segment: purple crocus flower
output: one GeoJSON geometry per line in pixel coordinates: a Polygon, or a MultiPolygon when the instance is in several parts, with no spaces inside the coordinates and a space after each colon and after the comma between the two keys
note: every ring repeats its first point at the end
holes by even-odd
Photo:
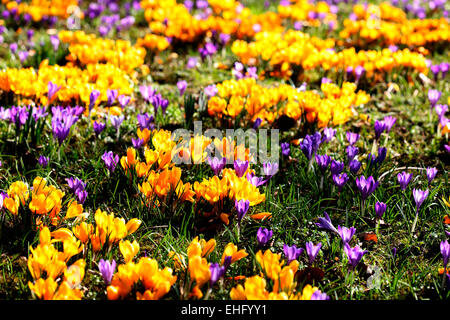
{"type": "Polygon", "coordinates": [[[428,189],[424,191],[419,189],[413,189],[413,195],[416,205],[416,211],[418,211],[423,203],[427,197],[429,193],[429,191],[428,189]]]}
{"type": "Polygon", "coordinates": [[[324,174],[330,163],[331,159],[331,157],[325,154],[326,155],[316,155],[315,158],[319,168],[322,173],[323,174],[324,174]]]}
{"type": "Polygon", "coordinates": [[[115,101],[118,95],[118,90],[109,90],[108,88],[107,93],[107,102],[108,106],[112,106],[112,105],[115,101]]]}
{"type": "Polygon", "coordinates": [[[366,250],[362,250],[359,246],[351,247],[350,247],[348,243],[344,243],[344,250],[347,256],[349,262],[352,266],[354,269],[358,264],[362,258],[367,252],[366,250]]]}
{"type": "Polygon", "coordinates": [[[343,187],[347,182],[349,179],[348,175],[345,173],[340,173],[342,174],[334,175],[333,174],[332,179],[335,185],[338,187],[339,191],[340,192],[341,192],[343,187]]]}
{"type": "Polygon", "coordinates": [[[339,224],[338,228],[338,232],[344,244],[346,244],[350,242],[356,231],[357,230],[353,227],[348,228],[346,227],[341,227],[339,224]]]}
{"type": "Polygon", "coordinates": [[[330,168],[332,176],[333,175],[338,175],[343,171],[344,167],[344,163],[342,162],[337,161],[332,159],[330,168]]]}
{"type": "Polygon", "coordinates": [[[395,123],[397,119],[394,117],[390,116],[386,116],[383,121],[385,125],[385,129],[387,133],[389,133],[395,123]]]}
{"type": "Polygon", "coordinates": [[[114,274],[116,266],[116,262],[113,258],[111,264],[109,260],[104,261],[106,260],[101,259],[98,264],[100,272],[106,285],[110,284],[114,274]]]}
{"type": "Polygon", "coordinates": [[[357,161],[359,160],[354,159],[350,161],[349,165],[349,169],[351,173],[356,174],[359,170],[361,166],[361,162],[357,161]]]}
{"type": "Polygon", "coordinates": [[[137,138],[137,139],[132,138],[132,142],[133,148],[138,149],[142,147],[144,143],[144,139],[137,138]]]}
{"type": "Polygon", "coordinates": [[[100,95],[100,91],[94,89],[90,94],[90,98],[89,109],[90,111],[94,106],[96,102],[96,101],[100,95]]]}
{"type": "Polygon", "coordinates": [[[213,158],[208,158],[208,162],[215,175],[218,176],[219,174],[226,165],[227,158],[225,157],[224,157],[221,159],[215,157],[213,158]]]}
{"type": "Polygon", "coordinates": [[[442,77],[443,79],[447,76],[446,75],[450,68],[450,64],[446,62],[441,62],[439,66],[440,66],[440,70],[442,73],[442,77]]]}
{"type": "Polygon", "coordinates": [[[440,243],[440,250],[443,257],[443,260],[444,268],[446,268],[450,257],[450,245],[448,241],[449,240],[445,240],[440,243]]]}
{"type": "Polygon", "coordinates": [[[383,147],[382,147],[378,149],[378,155],[376,158],[374,155],[370,154],[369,153],[368,158],[370,165],[374,165],[377,166],[382,163],[385,159],[387,154],[387,148],[383,147]]]}
{"type": "Polygon", "coordinates": [[[257,118],[254,122],[253,125],[253,129],[255,129],[255,130],[261,125],[262,121],[262,120],[261,118],[257,118]]]}
{"type": "Polygon", "coordinates": [[[119,95],[118,98],[117,98],[120,105],[122,109],[130,102],[131,98],[130,96],[123,95],[119,95]]]}
{"type": "Polygon", "coordinates": [[[10,45],[10,49],[13,54],[15,54],[17,52],[18,48],[18,47],[17,43],[11,43],[10,45]]]}
{"type": "Polygon", "coordinates": [[[71,178],[66,178],[66,180],[70,189],[74,192],[77,190],[84,190],[86,185],[81,179],[77,178],[69,177],[71,178]]]}
{"type": "Polygon", "coordinates": [[[405,172],[402,172],[397,175],[397,179],[400,185],[402,191],[405,191],[412,178],[413,175],[409,173],[405,172]]]}
{"type": "Polygon", "coordinates": [[[51,35],[50,38],[50,42],[53,47],[54,51],[56,52],[58,49],[60,44],[60,40],[58,36],[59,35],[51,35]]]}
{"type": "Polygon", "coordinates": [[[311,296],[311,300],[330,300],[330,298],[326,293],[322,293],[320,290],[316,290],[311,296]]]}
{"type": "Polygon", "coordinates": [[[156,91],[156,90],[151,87],[152,86],[141,85],[139,88],[139,90],[141,94],[145,101],[150,102],[151,98],[152,98],[156,91]]]}
{"type": "Polygon", "coordinates": [[[309,264],[312,265],[316,258],[322,246],[322,243],[319,242],[317,245],[314,245],[313,242],[307,242],[306,245],[306,251],[309,258],[309,264]]]}
{"type": "Polygon", "coordinates": [[[71,127],[78,119],[78,117],[67,113],[68,112],[63,112],[65,113],[60,116],[54,115],[52,119],[52,130],[54,138],[58,140],[60,146],[67,137],[70,132],[71,127]]]}
{"type": "Polygon", "coordinates": [[[290,151],[290,144],[287,142],[283,143],[281,143],[281,148],[282,152],[281,150],[282,155],[287,157],[288,155],[289,157],[290,151]]]}
{"type": "Polygon", "coordinates": [[[359,80],[365,71],[365,68],[362,66],[357,66],[355,69],[355,73],[356,81],[360,81],[359,80]]]}
{"type": "Polygon", "coordinates": [[[376,202],[374,207],[375,209],[376,216],[378,219],[382,219],[382,217],[385,212],[387,207],[385,203],[381,202],[376,202]]]}
{"type": "Polygon", "coordinates": [[[380,138],[382,132],[385,131],[386,127],[384,121],[380,121],[376,120],[374,125],[376,141],[377,140],[380,138]]]}
{"type": "Polygon", "coordinates": [[[121,125],[124,120],[124,115],[117,116],[111,115],[110,118],[111,123],[116,130],[120,130],[119,129],[121,125]]]}
{"type": "Polygon", "coordinates": [[[284,244],[283,247],[283,251],[287,259],[288,259],[287,264],[289,264],[293,261],[297,259],[303,253],[304,249],[302,248],[297,248],[295,245],[289,246],[286,244],[284,244]]]}
{"type": "Polygon", "coordinates": [[[265,175],[268,176],[268,180],[269,179],[275,175],[278,171],[279,167],[278,163],[274,162],[275,163],[266,162],[264,163],[263,164],[263,170],[265,175]]]}
{"type": "Polygon", "coordinates": [[[436,81],[440,72],[440,65],[431,65],[430,68],[430,69],[433,74],[435,82],[436,81]]]}
{"type": "Polygon", "coordinates": [[[97,136],[105,129],[106,125],[106,124],[100,122],[94,121],[93,124],[94,131],[97,136]]]}
{"type": "Polygon", "coordinates": [[[114,172],[115,168],[119,161],[119,157],[116,153],[116,156],[112,151],[108,151],[103,154],[102,157],[101,157],[110,173],[114,172]]]}
{"type": "Polygon", "coordinates": [[[272,237],[273,235],[273,231],[265,228],[260,227],[257,232],[257,240],[260,247],[261,247],[265,246],[272,237]]]}
{"type": "Polygon", "coordinates": [[[153,123],[154,119],[153,115],[148,115],[148,113],[144,113],[146,114],[138,114],[137,117],[139,127],[142,131],[145,128],[149,128],[152,121],[153,123]]]}
{"type": "Polygon", "coordinates": [[[435,107],[435,110],[439,118],[440,118],[444,117],[446,112],[447,112],[448,108],[448,106],[446,105],[437,104],[435,107]]]}
{"type": "Polygon", "coordinates": [[[358,140],[360,136],[358,133],[348,132],[346,132],[346,138],[350,145],[351,146],[353,146],[358,140]]]}
{"type": "Polygon", "coordinates": [[[428,184],[430,185],[432,180],[434,179],[438,171],[435,167],[428,167],[426,170],[427,180],[428,178],[428,184]]]}
{"type": "Polygon", "coordinates": [[[206,96],[211,97],[215,96],[218,92],[218,90],[216,86],[217,85],[211,84],[213,85],[210,85],[204,88],[204,92],[206,96]]]}
{"type": "Polygon", "coordinates": [[[193,57],[189,57],[188,61],[186,65],[187,68],[190,69],[195,68],[197,64],[197,58],[193,57]]]}
{"type": "Polygon", "coordinates": [[[258,177],[253,174],[255,173],[247,173],[246,177],[249,182],[253,185],[257,187],[258,187],[266,183],[267,181],[267,180],[261,177],[258,177]]]}
{"type": "Polygon", "coordinates": [[[318,218],[319,222],[315,224],[320,228],[325,229],[334,232],[338,233],[338,231],[334,226],[331,221],[330,217],[328,216],[327,212],[324,212],[324,217],[320,217],[318,218]]]}
{"type": "Polygon", "coordinates": [[[187,87],[187,81],[183,80],[178,82],[177,81],[177,86],[179,90],[180,94],[181,97],[184,94],[187,87]]]}
{"type": "Polygon", "coordinates": [[[442,93],[439,91],[434,89],[430,89],[428,92],[428,98],[430,102],[432,108],[436,105],[440,98],[442,93]]]}
{"type": "Polygon", "coordinates": [[[313,135],[307,135],[303,140],[300,146],[301,149],[303,153],[304,153],[308,160],[311,160],[312,156],[314,156],[319,147],[321,143],[321,136],[320,132],[317,132],[313,135]]]}
{"type": "Polygon", "coordinates": [[[224,276],[226,267],[222,266],[221,266],[217,263],[211,263],[210,266],[210,274],[211,272],[210,281],[210,285],[213,286],[218,280],[224,276]]]}
{"type": "Polygon", "coordinates": [[[234,167],[236,174],[238,177],[242,177],[248,169],[249,163],[248,161],[242,161],[238,159],[234,161],[234,167]]]}
{"type": "Polygon", "coordinates": [[[363,175],[357,178],[356,179],[356,184],[361,194],[361,196],[363,200],[367,199],[367,197],[375,191],[378,186],[379,182],[376,182],[372,175],[370,176],[366,179],[363,175]]]}
{"type": "Polygon", "coordinates": [[[51,101],[56,92],[61,88],[61,86],[57,86],[59,85],[52,83],[50,80],[48,83],[48,100],[51,101]]]}
{"type": "Polygon", "coordinates": [[[242,199],[240,200],[235,200],[235,206],[237,213],[238,223],[240,226],[241,221],[245,215],[248,211],[250,206],[250,202],[251,201],[242,199]]]}
{"type": "Polygon", "coordinates": [[[347,157],[349,162],[350,162],[355,158],[359,151],[359,148],[351,145],[349,145],[346,149],[347,157]]]}
{"type": "Polygon", "coordinates": [[[323,132],[324,134],[324,136],[322,142],[330,142],[335,135],[336,134],[336,130],[332,128],[327,128],[329,127],[325,128],[323,132]]]}
{"type": "Polygon", "coordinates": [[[42,155],[41,154],[38,161],[40,166],[44,168],[48,165],[49,159],[49,157],[46,157],[42,155]]]}
{"type": "Polygon", "coordinates": [[[83,204],[85,201],[88,195],[87,191],[85,190],[77,189],[75,192],[76,197],[77,195],[78,201],[79,203],[83,204]]]}

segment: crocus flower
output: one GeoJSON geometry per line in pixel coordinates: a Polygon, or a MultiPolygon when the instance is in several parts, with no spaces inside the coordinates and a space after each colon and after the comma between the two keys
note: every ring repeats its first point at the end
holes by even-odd
{"type": "Polygon", "coordinates": [[[326,293],[322,293],[320,290],[316,290],[311,296],[311,300],[330,300],[330,298],[326,293]]]}
{"type": "Polygon", "coordinates": [[[227,159],[228,158],[224,157],[221,159],[215,157],[213,158],[208,158],[208,163],[215,174],[217,177],[222,170],[224,168],[225,168],[226,163],[227,159]]]}
{"type": "Polygon", "coordinates": [[[75,195],[77,196],[78,200],[79,203],[82,204],[84,203],[88,195],[87,191],[85,190],[84,190],[79,189],[75,191],[75,195]]]}
{"type": "Polygon", "coordinates": [[[68,185],[72,192],[74,192],[78,190],[84,190],[86,186],[86,185],[81,179],[77,178],[69,177],[71,178],[66,178],[66,183],[67,181],[68,185]]]}
{"type": "Polygon", "coordinates": [[[359,80],[365,71],[365,68],[362,66],[357,66],[355,69],[355,73],[356,81],[360,81],[359,80]]]}
{"type": "Polygon", "coordinates": [[[374,178],[371,176],[366,179],[363,175],[357,178],[356,179],[356,184],[361,194],[361,196],[363,200],[367,199],[367,197],[375,191],[378,186],[379,182],[376,182],[374,178]]]}
{"type": "Polygon", "coordinates": [[[309,264],[312,265],[316,258],[321,248],[322,244],[322,243],[319,242],[317,245],[314,245],[313,242],[307,242],[306,245],[306,251],[309,258],[309,264]]]}
{"type": "Polygon", "coordinates": [[[153,123],[154,119],[153,115],[148,115],[148,113],[144,113],[146,114],[138,114],[137,117],[139,127],[142,131],[145,128],[149,128],[152,121],[153,123]]]}
{"type": "Polygon", "coordinates": [[[359,148],[351,145],[347,147],[346,150],[348,161],[350,162],[355,158],[359,151],[359,148]]]}
{"type": "Polygon", "coordinates": [[[151,97],[152,98],[156,91],[151,86],[141,85],[139,88],[139,90],[141,94],[145,101],[150,102],[151,97]]]}
{"type": "Polygon", "coordinates": [[[263,164],[263,170],[265,175],[269,177],[269,179],[277,173],[278,171],[279,166],[278,163],[274,162],[275,163],[266,162],[264,163],[263,164]]]}
{"type": "Polygon", "coordinates": [[[197,58],[193,57],[190,57],[188,60],[186,67],[189,69],[195,68],[197,64],[197,58]]]}
{"type": "Polygon", "coordinates": [[[260,247],[261,247],[265,246],[272,237],[273,235],[273,231],[265,228],[260,227],[257,232],[257,240],[260,247]]]}
{"type": "Polygon", "coordinates": [[[267,181],[267,180],[261,177],[258,177],[253,174],[255,173],[247,173],[246,177],[249,182],[253,185],[257,187],[258,187],[266,183],[267,181]]]}
{"type": "Polygon", "coordinates": [[[439,91],[434,89],[430,89],[428,92],[428,98],[430,102],[432,108],[436,105],[441,96],[442,93],[439,91]]]}
{"type": "Polygon", "coordinates": [[[374,155],[370,154],[369,153],[368,158],[370,165],[374,165],[376,166],[380,164],[385,160],[387,153],[387,148],[383,147],[380,147],[378,151],[378,155],[376,158],[374,155]]]}
{"type": "Polygon", "coordinates": [[[302,248],[298,248],[294,245],[291,246],[291,247],[286,244],[284,244],[283,247],[283,251],[287,259],[288,259],[287,264],[289,264],[293,261],[297,259],[303,253],[304,249],[302,248]]]}
{"type": "Polygon", "coordinates": [[[431,65],[430,69],[434,77],[434,80],[437,80],[438,76],[440,72],[440,65],[431,65]]]}
{"type": "Polygon", "coordinates": [[[107,168],[111,173],[114,172],[115,168],[119,161],[119,157],[116,153],[116,156],[112,151],[108,151],[103,154],[102,157],[101,157],[105,164],[105,165],[107,168]]]}
{"type": "Polygon", "coordinates": [[[253,129],[255,129],[255,130],[261,125],[262,121],[262,120],[261,118],[257,118],[254,122],[253,125],[253,129]]]}
{"type": "Polygon", "coordinates": [[[377,140],[380,138],[382,132],[385,131],[386,127],[384,121],[380,121],[376,120],[374,125],[376,141],[377,140]]]}
{"type": "Polygon", "coordinates": [[[315,224],[319,227],[330,231],[338,233],[338,231],[334,226],[331,221],[330,217],[328,216],[327,212],[324,212],[324,217],[320,217],[318,218],[319,222],[315,224]]]}
{"type": "Polygon", "coordinates": [[[442,73],[442,78],[445,78],[447,73],[448,72],[450,68],[450,64],[446,62],[441,62],[439,66],[440,66],[440,70],[442,73]]]}
{"type": "Polygon", "coordinates": [[[179,90],[180,94],[181,97],[184,93],[187,87],[187,81],[183,80],[178,82],[177,81],[177,86],[179,90]]]}
{"type": "Polygon", "coordinates": [[[342,174],[334,175],[332,177],[333,181],[336,186],[338,187],[339,191],[340,192],[341,192],[344,185],[346,184],[349,179],[348,175],[345,173],[340,173],[342,174]]]}
{"type": "Polygon", "coordinates": [[[357,230],[353,227],[348,228],[346,227],[341,227],[339,224],[338,228],[338,232],[344,244],[346,244],[350,242],[356,231],[357,230]]]}
{"type": "Polygon", "coordinates": [[[249,163],[248,161],[242,161],[238,159],[234,161],[234,167],[236,174],[238,177],[242,177],[248,169],[249,163]]]}
{"type": "Polygon", "coordinates": [[[124,120],[124,115],[117,116],[111,115],[110,118],[111,123],[116,130],[118,130],[119,129],[121,125],[124,120]]]}
{"type": "Polygon", "coordinates": [[[237,212],[238,224],[240,225],[242,219],[248,211],[250,206],[250,202],[251,201],[242,199],[240,200],[235,200],[235,207],[237,212]]]}
{"type": "Polygon", "coordinates": [[[427,197],[429,193],[428,189],[424,191],[419,189],[413,189],[413,195],[416,205],[416,210],[418,211],[422,204],[425,200],[427,197]]]}
{"type": "Polygon", "coordinates": [[[51,101],[56,92],[62,87],[60,86],[58,86],[50,81],[48,83],[48,100],[51,101]]]}
{"type": "Polygon", "coordinates": [[[118,99],[119,105],[120,103],[121,108],[123,108],[130,102],[131,98],[130,96],[123,95],[119,95],[117,99],[118,99]]]}
{"type": "Polygon", "coordinates": [[[440,243],[440,250],[443,257],[443,260],[444,268],[446,268],[450,257],[450,245],[448,241],[449,240],[445,240],[440,243]]]}
{"type": "Polygon", "coordinates": [[[209,267],[211,276],[210,277],[210,285],[213,286],[218,280],[224,276],[225,272],[225,267],[223,266],[221,266],[217,263],[211,263],[209,267]]]}
{"type": "Polygon", "coordinates": [[[115,101],[118,95],[118,90],[109,90],[108,88],[107,93],[107,102],[108,106],[112,106],[112,105],[115,101]]]}
{"type": "Polygon", "coordinates": [[[218,90],[216,86],[217,85],[211,84],[213,85],[210,85],[204,88],[204,92],[206,96],[211,97],[215,96],[218,92],[218,90]]]}
{"type": "Polygon", "coordinates": [[[345,243],[344,248],[344,250],[347,256],[349,263],[355,268],[361,260],[364,254],[368,253],[367,252],[366,250],[362,250],[359,246],[351,247],[350,247],[348,243],[345,243]]]}
{"type": "Polygon", "coordinates": [[[94,89],[90,94],[90,98],[89,109],[90,111],[94,106],[98,97],[100,96],[100,91],[94,89]]]}
{"type": "Polygon", "coordinates": [[[346,132],[346,138],[350,145],[351,146],[355,144],[358,140],[360,136],[358,133],[348,132],[346,132]]]}
{"type": "Polygon", "coordinates": [[[59,37],[57,36],[59,35],[51,35],[50,38],[50,42],[53,47],[54,51],[57,51],[59,47],[60,41],[59,37]]]}
{"type": "Polygon", "coordinates": [[[47,166],[49,161],[49,157],[46,157],[42,155],[41,154],[38,161],[40,166],[45,167],[47,166]]]}
{"type": "Polygon", "coordinates": [[[434,179],[438,171],[435,167],[428,167],[426,170],[427,180],[428,178],[428,184],[430,185],[432,180],[434,179]]]}
{"type": "Polygon", "coordinates": [[[402,172],[397,175],[397,179],[400,185],[401,190],[404,191],[405,191],[412,178],[413,175],[409,173],[405,172],[402,172]]]}
{"type": "Polygon", "coordinates": [[[106,125],[105,123],[101,123],[101,122],[94,121],[93,124],[94,131],[97,136],[105,129],[106,125]]]}
{"type": "Polygon", "coordinates": [[[281,143],[281,149],[282,155],[287,157],[288,155],[289,157],[290,151],[290,146],[288,142],[284,143],[281,143]]]}
{"type": "Polygon", "coordinates": [[[331,157],[325,154],[326,155],[316,155],[315,158],[319,168],[322,173],[323,174],[324,174],[330,163],[331,159],[331,157]]]}
{"type": "Polygon", "coordinates": [[[137,139],[132,138],[132,142],[133,148],[138,149],[142,147],[144,143],[144,139],[137,138],[137,139]]]}
{"type": "Polygon", "coordinates": [[[356,174],[359,170],[361,166],[361,162],[357,161],[359,160],[354,159],[352,160],[351,160],[349,164],[349,168],[350,172],[353,172],[351,173],[356,174]]]}
{"type": "Polygon", "coordinates": [[[394,117],[390,116],[386,116],[383,120],[383,121],[385,125],[385,129],[387,133],[389,133],[395,123],[397,119],[394,117]]]}
{"type": "Polygon", "coordinates": [[[381,202],[376,202],[374,207],[375,209],[376,217],[379,219],[381,219],[386,210],[387,207],[385,203],[381,202]]]}
{"type": "Polygon", "coordinates": [[[324,136],[322,142],[330,142],[335,135],[336,134],[336,130],[332,128],[327,128],[329,127],[325,128],[323,132],[324,134],[324,136]]]}
{"type": "Polygon", "coordinates": [[[344,163],[342,162],[337,161],[332,159],[330,168],[332,176],[333,175],[338,175],[343,171],[344,167],[344,163]]]}
{"type": "Polygon", "coordinates": [[[448,109],[448,106],[446,105],[437,104],[435,107],[435,110],[439,118],[442,118],[444,116],[448,109]]]}
{"type": "Polygon", "coordinates": [[[317,132],[313,135],[307,135],[303,140],[300,146],[301,149],[303,153],[304,153],[308,160],[311,160],[312,156],[315,155],[315,154],[319,147],[321,142],[321,136],[320,132],[317,132]]]}
{"type": "Polygon", "coordinates": [[[116,266],[116,262],[113,258],[111,264],[109,260],[104,261],[106,260],[101,259],[98,264],[100,272],[106,285],[110,284],[114,274],[116,266]]]}

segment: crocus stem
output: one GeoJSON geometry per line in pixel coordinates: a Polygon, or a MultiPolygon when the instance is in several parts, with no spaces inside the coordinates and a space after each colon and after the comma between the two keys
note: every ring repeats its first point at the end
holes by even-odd
{"type": "Polygon", "coordinates": [[[444,270],[442,278],[442,284],[441,284],[443,291],[445,288],[445,283],[446,271],[446,267],[444,267],[444,270]]]}
{"type": "Polygon", "coordinates": [[[417,208],[415,218],[413,224],[411,232],[411,234],[413,234],[415,229],[418,218],[418,214],[419,210],[417,208]]]}
{"type": "Polygon", "coordinates": [[[323,185],[324,177],[322,174],[320,182],[320,191],[324,190],[323,189],[323,185]]]}
{"type": "Polygon", "coordinates": [[[371,152],[372,156],[376,154],[375,153],[377,145],[377,141],[378,140],[374,139],[371,152]]]}
{"type": "Polygon", "coordinates": [[[364,216],[365,210],[365,199],[362,199],[361,202],[361,216],[364,216]]]}
{"type": "Polygon", "coordinates": [[[207,290],[207,294],[206,292],[204,300],[208,300],[211,293],[212,292],[212,288],[210,288],[207,290]]]}
{"type": "Polygon", "coordinates": [[[310,172],[313,167],[314,156],[312,156],[309,162],[307,172],[310,172]]]}

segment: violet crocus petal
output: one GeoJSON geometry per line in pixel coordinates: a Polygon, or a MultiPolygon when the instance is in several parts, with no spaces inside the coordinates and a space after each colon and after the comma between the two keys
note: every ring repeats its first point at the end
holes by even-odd
{"type": "Polygon", "coordinates": [[[319,222],[315,224],[320,228],[324,229],[337,233],[339,233],[332,223],[330,218],[327,213],[328,212],[324,212],[324,217],[320,217],[318,218],[319,222]]]}

